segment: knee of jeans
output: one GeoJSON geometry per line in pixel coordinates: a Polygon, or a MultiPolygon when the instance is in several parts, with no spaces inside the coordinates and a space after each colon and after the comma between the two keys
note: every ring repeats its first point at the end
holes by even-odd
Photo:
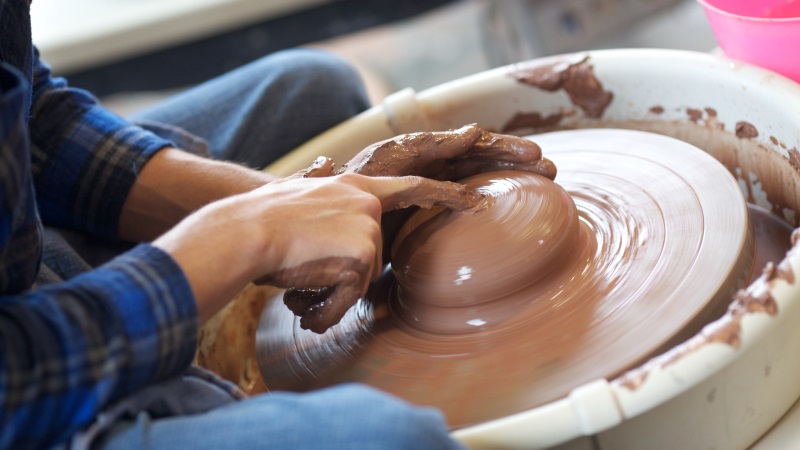
{"type": "Polygon", "coordinates": [[[336,54],[324,50],[312,49],[290,49],[277,52],[267,57],[262,60],[265,65],[265,69],[270,71],[277,70],[277,76],[289,83],[296,85],[301,84],[309,88],[315,88],[322,92],[330,91],[331,89],[359,91],[363,91],[363,84],[359,75],[354,66],[336,54]]]}
{"type": "Polygon", "coordinates": [[[459,448],[449,435],[449,431],[442,415],[439,411],[432,408],[415,406],[403,400],[372,388],[357,384],[340,386],[339,398],[352,403],[348,409],[352,413],[360,411],[365,417],[360,418],[352,417],[377,436],[381,436],[382,447],[391,449],[424,448],[436,448],[440,449],[459,448]]]}

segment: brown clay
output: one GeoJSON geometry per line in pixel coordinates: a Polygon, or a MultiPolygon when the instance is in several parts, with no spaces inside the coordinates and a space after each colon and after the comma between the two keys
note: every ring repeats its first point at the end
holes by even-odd
{"type": "Polygon", "coordinates": [[[487,206],[462,212],[443,209],[420,211],[409,219],[396,237],[393,248],[392,269],[399,284],[396,311],[409,325],[435,333],[460,333],[476,331],[507,318],[497,312],[514,310],[510,307],[499,308],[495,303],[540,281],[552,272],[561,272],[565,264],[576,263],[570,256],[576,253],[575,248],[589,248],[589,230],[580,230],[578,213],[572,198],[556,183],[540,175],[523,172],[501,171],[477,175],[462,181],[467,186],[485,195],[487,206]]]}
{"type": "MultiPolygon", "coordinates": [[[[576,232],[568,219],[570,207],[551,209],[552,218],[535,218],[541,222],[567,223],[566,231],[547,235],[561,242],[538,274],[508,279],[497,297],[486,291],[466,302],[460,296],[449,297],[436,284],[456,282],[447,270],[440,280],[409,279],[418,292],[406,295],[390,270],[345,316],[341,323],[322,336],[299,329],[280,302],[267,303],[257,339],[258,361],[270,389],[306,390],[346,381],[362,381],[417,403],[441,407],[453,428],[501,417],[558,399],[580,384],[600,378],[609,379],[698,332],[703,325],[723,314],[732,293],[744,286],[751,271],[754,244],[742,195],[729,173],[707,155],[683,143],[645,133],[587,130],[534,136],[559,168],[558,183],[570,194],[580,217],[576,232]],[[707,279],[721,279],[721,290],[707,279]],[[431,298],[424,293],[433,285],[431,298]]],[[[503,222],[487,221],[475,229],[457,229],[469,239],[448,235],[448,228],[473,217],[465,213],[448,213],[452,220],[429,218],[410,225],[396,256],[416,264],[413,254],[403,255],[407,248],[423,248],[428,226],[444,231],[444,243],[476,248],[487,257],[501,255],[494,272],[488,263],[481,274],[484,283],[524,271],[537,261],[520,257],[526,250],[518,239],[502,239],[503,222]]],[[[497,178],[520,184],[513,189],[537,191],[536,176],[504,174],[497,178]]],[[[485,212],[505,203],[502,195],[485,212]]],[[[492,181],[483,177],[478,181],[489,187],[492,181]]]]}
{"type": "Polygon", "coordinates": [[[564,90],[573,104],[581,109],[588,117],[597,118],[601,117],[613,98],[613,94],[605,90],[594,74],[594,68],[588,56],[578,56],[567,58],[557,58],[553,63],[542,65],[538,64],[522,63],[515,66],[511,72],[511,76],[523,83],[548,91],[564,90]]]}
{"type": "Polygon", "coordinates": [[[745,121],[738,121],[735,126],[735,133],[737,137],[744,138],[754,138],[758,136],[758,132],[755,126],[745,121]]]}

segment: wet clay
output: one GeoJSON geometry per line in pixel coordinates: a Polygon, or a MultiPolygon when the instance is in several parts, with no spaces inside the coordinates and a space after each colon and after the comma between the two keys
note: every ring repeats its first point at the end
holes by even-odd
{"type": "Polygon", "coordinates": [[[774,215],[795,227],[800,226],[800,216],[794,212],[800,211],[800,168],[800,153],[794,148],[789,148],[785,156],[779,149],[787,149],[785,144],[773,149],[756,139],[745,139],[737,137],[732,131],[726,131],[724,124],[713,117],[706,117],[701,123],[634,120],[607,122],[587,121],[577,120],[569,125],[576,128],[592,127],[607,127],[646,131],[673,137],[702,149],[721,163],[737,180],[745,192],[746,201],[767,209],[774,215]]]}
{"type": "Polygon", "coordinates": [[[758,132],[755,126],[745,121],[741,121],[736,123],[735,128],[735,133],[737,137],[744,138],[754,138],[758,136],[758,132]]]}
{"type": "Polygon", "coordinates": [[[789,162],[792,167],[799,173],[800,173],[800,153],[796,148],[792,148],[788,150],[789,156],[789,162]]]}
{"type": "Polygon", "coordinates": [[[769,211],[756,205],[748,204],[749,218],[755,234],[757,244],[754,265],[754,273],[761,273],[766,267],[769,262],[780,262],[785,256],[790,247],[791,240],[791,236],[793,229],[790,225],[769,211]]]}
{"type": "Polygon", "coordinates": [[[365,148],[347,164],[340,167],[337,173],[355,173],[371,176],[394,176],[417,175],[440,180],[450,180],[463,178],[469,174],[496,169],[517,169],[535,172],[552,179],[556,174],[556,169],[550,161],[542,157],[541,149],[535,143],[521,137],[499,134],[484,130],[474,124],[450,131],[409,133],[379,142],[365,148]]]}
{"type": "MultiPolygon", "coordinates": [[[[699,331],[705,323],[723,313],[733,292],[745,285],[752,269],[755,242],[741,191],[726,169],[706,154],[680,141],[645,133],[616,130],[582,130],[533,136],[559,168],[558,184],[571,196],[579,216],[577,239],[564,244],[568,254],[533,281],[514,278],[515,287],[503,286],[510,293],[497,297],[486,292],[465,303],[458,298],[439,299],[437,315],[425,310],[427,298],[420,292],[408,296],[394,277],[403,278],[390,269],[347,314],[340,323],[321,336],[300,329],[279,301],[267,303],[257,337],[257,355],[262,374],[270,389],[308,390],[347,381],[362,381],[415,403],[440,407],[454,428],[507,416],[564,397],[572,388],[599,378],[610,379],[699,331]]],[[[525,269],[527,248],[486,223],[482,232],[473,230],[467,246],[506,256],[496,272],[477,273],[487,282],[525,269]]],[[[435,235],[423,229],[433,221],[442,230],[468,216],[450,215],[453,221],[431,218],[407,231],[408,246],[423,250],[424,244],[413,240],[435,235]]],[[[525,191],[535,177],[505,174],[498,179],[525,191]]],[[[444,274],[443,283],[471,280],[444,274]]],[[[556,222],[570,216],[553,207],[556,222]]],[[[491,187],[491,177],[478,181],[491,187]]],[[[493,205],[504,206],[500,195],[493,205]]],[[[553,234],[555,239],[576,233],[553,234]]]]}
{"type": "Polygon", "coordinates": [[[526,293],[501,308],[498,302],[509,302],[509,296],[523,290],[544,288],[549,273],[563,271],[566,264],[577,264],[573,256],[593,246],[588,229],[581,230],[577,209],[570,195],[552,180],[536,174],[514,171],[499,171],[476,175],[461,181],[468,187],[484,195],[486,205],[460,212],[444,209],[421,211],[410,218],[401,229],[394,241],[391,267],[399,284],[395,312],[411,326],[434,333],[461,333],[477,331],[505,319],[530,298],[526,293]]]}
{"type": "Polygon", "coordinates": [[[502,132],[506,133],[521,129],[538,129],[551,127],[559,124],[565,115],[562,113],[556,113],[544,116],[537,112],[525,113],[521,112],[514,115],[502,128],[502,132]]]}
{"type": "MultiPolygon", "coordinates": [[[[617,381],[626,388],[634,390],[641,386],[653,370],[667,367],[689,354],[711,343],[721,343],[738,349],[741,343],[741,320],[746,314],[763,313],[774,315],[778,313],[777,303],[770,293],[771,286],[778,280],[794,284],[795,275],[785,257],[789,249],[795,245],[800,234],[784,221],[768,211],[755,205],[748,204],[748,212],[757,244],[754,262],[754,273],[761,274],[752,284],[736,292],[727,310],[723,316],[707,325],[697,334],[685,334],[687,340],[680,345],[672,348],[641,366],[626,372],[617,381]]],[[[789,253],[796,253],[796,248],[789,253]]]]}
{"type": "MultiPolygon", "coordinates": [[[[460,211],[467,207],[475,214],[487,207],[475,204],[485,196],[476,190],[466,189],[462,184],[445,181],[436,182],[431,179],[463,179],[462,173],[472,173],[504,168],[523,170],[552,180],[556,174],[556,169],[552,162],[542,157],[541,148],[528,139],[485,131],[474,123],[455,130],[411,133],[394,137],[369,146],[336,172],[340,174],[351,173],[372,176],[419,175],[423,177],[413,185],[382,200],[383,213],[416,205],[425,209],[438,205],[460,211]]],[[[328,258],[311,262],[262,277],[258,282],[279,286],[293,286],[285,292],[284,301],[288,308],[301,319],[301,327],[322,334],[336,324],[357,299],[366,283],[365,265],[353,258],[328,258]]],[[[321,157],[316,160],[309,169],[300,172],[304,178],[315,170],[332,164],[331,160],[321,157]]]]}
{"type": "Polygon", "coordinates": [[[566,92],[573,104],[581,109],[589,117],[596,118],[601,117],[613,98],[613,94],[603,89],[602,85],[596,77],[588,56],[577,55],[577,57],[563,58],[558,58],[553,62],[542,64],[538,62],[532,63],[523,63],[513,66],[511,76],[523,83],[548,91],[555,91],[562,89],[566,92]]]}

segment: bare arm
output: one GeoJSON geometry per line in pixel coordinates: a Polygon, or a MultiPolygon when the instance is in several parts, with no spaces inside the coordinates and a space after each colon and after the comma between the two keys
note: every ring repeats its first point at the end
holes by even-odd
{"type": "Polygon", "coordinates": [[[542,157],[539,147],[525,139],[488,133],[473,124],[457,130],[438,133],[422,133],[403,136],[368,147],[334,177],[331,162],[323,158],[297,176],[275,181],[268,175],[237,166],[198,158],[176,150],[167,149],[154,157],[145,167],[126,201],[120,226],[121,237],[132,240],[151,239],[169,229],[153,243],[173,256],[185,273],[194,292],[201,322],[211,317],[248,283],[255,280],[281,287],[318,288],[337,286],[330,297],[314,303],[298,303],[293,311],[303,317],[307,327],[319,333],[337,322],[347,309],[365,292],[370,281],[378,276],[382,267],[381,213],[413,205],[431,207],[430,192],[445,191],[444,197],[432,199],[434,203],[456,208],[470,208],[475,202],[461,185],[431,179],[451,179],[486,170],[505,168],[533,171],[553,178],[556,168],[542,157]],[[419,186],[427,186],[426,195],[415,195],[419,186]],[[390,170],[375,172],[373,166],[390,170]]]}
{"type": "Polygon", "coordinates": [[[211,202],[237,194],[248,192],[276,179],[271,175],[234,164],[200,157],[180,150],[167,148],[154,155],[140,173],[125,202],[119,224],[119,234],[122,239],[135,242],[152,240],[175,225],[194,211],[211,202]]]}
{"type": "Polygon", "coordinates": [[[382,241],[380,223],[382,211],[415,204],[431,207],[435,204],[462,209],[474,206],[478,199],[461,185],[415,177],[370,177],[348,174],[318,178],[295,177],[270,183],[257,189],[209,204],[188,217],[155,241],[154,245],[168,252],[182,268],[193,290],[201,323],[211,317],[238,293],[249,281],[258,280],[280,287],[337,285],[337,297],[331,299],[341,314],[366,291],[368,284],[380,274],[382,241]],[[432,190],[443,191],[434,201],[426,194],[432,190]]]}

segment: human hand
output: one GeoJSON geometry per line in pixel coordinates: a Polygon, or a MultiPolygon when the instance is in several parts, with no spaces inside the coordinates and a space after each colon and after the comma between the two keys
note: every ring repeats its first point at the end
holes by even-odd
{"type": "MultiPolygon", "coordinates": [[[[320,222],[304,233],[312,233],[313,239],[301,237],[305,244],[286,252],[280,267],[259,278],[256,282],[288,288],[283,300],[292,312],[301,318],[300,326],[321,334],[340,321],[344,314],[366,291],[370,281],[376,279],[382,271],[380,220],[381,213],[414,205],[426,208],[441,206],[461,210],[478,206],[483,195],[455,183],[436,181],[420,177],[370,177],[346,174],[318,181],[324,188],[312,200],[319,208],[309,205],[310,222],[320,222]],[[341,189],[337,192],[339,183],[356,189],[341,189]]],[[[330,160],[318,159],[312,167],[295,175],[300,177],[323,176],[333,168],[330,160]]],[[[292,176],[284,183],[291,184],[292,176]]]]}
{"type": "Polygon", "coordinates": [[[357,173],[370,176],[393,176],[416,175],[433,179],[455,181],[478,173],[497,170],[521,170],[533,172],[554,179],[556,175],[556,168],[552,162],[542,157],[542,152],[538,145],[525,138],[494,133],[483,130],[474,123],[454,130],[438,132],[424,132],[401,135],[368,146],[340,169],[336,173],[357,173]]]}
{"type": "Polygon", "coordinates": [[[292,310],[302,317],[301,326],[320,333],[339,321],[349,307],[366,292],[369,282],[380,275],[382,251],[380,224],[382,212],[413,205],[428,207],[439,205],[461,210],[475,206],[483,196],[456,183],[440,182],[419,177],[369,177],[353,174],[330,176],[331,161],[321,158],[310,168],[286,179],[273,182],[247,193],[229,197],[200,209],[155,241],[155,245],[170,253],[183,270],[194,293],[201,321],[208,319],[249,282],[255,281],[285,288],[294,287],[316,289],[329,286],[331,295],[322,302],[288,302],[292,310]]]}
{"type": "MultiPolygon", "coordinates": [[[[373,177],[421,176],[414,181],[422,189],[411,189],[404,187],[392,194],[387,191],[380,192],[383,213],[395,211],[413,205],[429,207],[435,204],[443,204],[447,197],[458,197],[463,186],[451,183],[441,184],[432,180],[456,180],[481,172],[505,169],[531,171],[553,179],[557,170],[550,160],[542,158],[541,150],[535,143],[523,138],[486,132],[475,125],[468,125],[456,130],[415,133],[395,137],[369,146],[338,170],[336,174],[358,174],[373,177]],[[435,193],[443,197],[435,199],[425,197],[435,193]]],[[[376,233],[377,244],[369,250],[376,256],[367,268],[364,258],[350,257],[315,258],[299,266],[290,264],[288,270],[262,277],[259,281],[290,288],[285,293],[284,302],[297,315],[301,317],[301,327],[321,333],[339,321],[346,311],[366,292],[369,282],[380,274],[383,266],[380,230],[371,230],[376,233]]],[[[310,167],[288,178],[328,177],[334,173],[332,160],[320,157],[310,167]]],[[[385,232],[388,237],[395,233],[391,225],[385,232]]],[[[403,178],[388,178],[387,185],[392,183],[403,178]]],[[[450,203],[449,207],[464,209],[462,205],[450,203]]],[[[379,217],[373,217],[373,223],[381,223],[379,217]]],[[[331,234],[332,243],[337,241],[336,234],[331,234]]],[[[402,220],[393,220],[396,226],[402,220]]],[[[360,183],[370,183],[362,178],[360,183]]]]}
{"type": "MultiPolygon", "coordinates": [[[[357,154],[354,158],[340,168],[336,173],[355,173],[371,176],[392,176],[415,175],[440,180],[456,181],[478,173],[499,170],[521,170],[533,172],[554,179],[556,175],[556,167],[551,161],[542,157],[542,151],[538,145],[525,138],[488,132],[473,123],[454,130],[438,132],[424,132],[401,135],[370,145],[357,154]]],[[[395,236],[412,211],[398,210],[385,214],[383,220],[384,252],[387,256],[395,236]]]]}

